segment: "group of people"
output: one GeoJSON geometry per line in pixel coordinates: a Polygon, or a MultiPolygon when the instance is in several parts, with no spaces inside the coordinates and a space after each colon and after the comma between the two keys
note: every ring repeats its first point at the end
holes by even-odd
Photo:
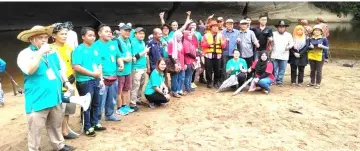
{"type": "Polygon", "coordinates": [[[209,16],[206,23],[199,21],[199,25],[190,19],[191,12],[187,12],[187,17],[184,25],[179,28],[178,22],[174,21],[167,25],[164,20],[164,12],[160,13],[161,28],[154,28],[149,40],[145,42],[145,29],[141,27],[133,28],[131,24],[120,23],[118,31],[113,35],[110,26],[102,24],[96,30],[89,27],[83,27],[80,34],[83,42],[78,45],[77,36],[71,22],[57,23],[47,26],[36,26],[19,34],[17,39],[31,44],[19,53],[17,60],[18,65],[24,75],[25,99],[25,109],[27,114],[28,128],[28,149],[38,151],[40,146],[41,130],[45,125],[52,145],[54,149],[64,151],[74,150],[75,147],[64,144],[64,139],[73,139],[80,136],[68,127],[69,116],[75,113],[76,105],[73,103],[82,102],[71,99],[77,92],[79,96],[88,96],[91,100],[86,108],[82,108],[83,131],[86,136],[95,137],[96,133],[107,130],[101,124],[103,112],[106,121],[121,121],[120,115],[124,116],[140,110],[138,105],[147,104],[152,108],[159,106],[166,106],[172,97],[179,98],[195,91],[196,85],[194,81],[198,78],[200,83],[207,84],[208,88],[219,88],[223,81],[232,75],[236,75],[240,87],[248,79],[254,77],[249,87],[249,91],[262,90],[266,93],[270,93],[270,86],[274,84],[282,86],[287,63],[291,63],[291,83],[302,87],[305,67],[310,62],[311,72],[311,81],[307,86],[313,86],[320,89],[322,65],[327,58],[328,43],[323,25],[317,25],[312,28],[303,24],[296,26],[292,35],[285,30],[289,26],[282,20],[276,25],[277,31],[273,32],[270,27],[266,26],[267,16],[263,15],[259,17],[259,26],[251,27],[251,18],[245,17],[239,22],[240,26],[238,30],[234,28],[235,21],[231,19],[224,20],[221,16],[213,20],[214,15],[209,16]],[[66,103],[64,95],[67,91],[71,93],[70,101],[66,103]],[[143,94],[147,101],[141,99],[143,94]],[[146,84],[145,77],[149,77],[146,84]]]}

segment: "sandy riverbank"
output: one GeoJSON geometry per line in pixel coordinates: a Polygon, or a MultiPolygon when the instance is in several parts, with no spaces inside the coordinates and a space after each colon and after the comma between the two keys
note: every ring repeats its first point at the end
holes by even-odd
{"type": "MultiPolygon", "coordinates": [[[[305,87],[291,87],[289,83],[290,77],[288,67],[285,77],[285,87],[273,86],[271,94],[267,95],[260,92],[250,93],[244,92],[234,97],[231,96],[231,92],[215,93],[214,89],[208,90],[204,85],[200,85],[196,92],[181,99],[173,99],[168,107],[162,107],[154,109],[142,107],[140,112],[123,117],[123,121],[117,123],[111,122],[102,122],[109,129],[105,132],[98,133],[97,137],[93,138],[82,136],[76,140],[67,141],[68,144],[76,145],[78,151],[86,151],[143,150],[248,150],[310,150],[314,151],[345,150],[360,150],[359,112],[360,108],[360,84],[360,67],[350,68],[342,67],[340,62],[324,65],[324,74],[322,87],[318,90],[305,87]],[[289,109],[298,111],[303,114],[291,113],[289,109]]],[[[27,136],[26,117],[24,113],[23,96],[14,97],[11,93],[6,93],[6,106],[0,109],[0,133],[0,147],[2,151],[13,150],[26,150],[27,136]]],[[[78,114],[71,117],[71,124],[77,132],[80,128],[78,114]]],[[[42,150],[51,150],[50,146],[43,130],[42,150]]],[[[309,82],[309,65],[305,72],[305,82],[309,82]]]]}

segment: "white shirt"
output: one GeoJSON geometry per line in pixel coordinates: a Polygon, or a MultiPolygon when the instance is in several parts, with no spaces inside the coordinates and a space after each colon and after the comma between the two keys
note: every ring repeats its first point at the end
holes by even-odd
{"type": "Polygon", "coordinates": [[[71,47],[73,49],[75,49],[78,45],[78,38],[76,32],[72,31],[74,30],[69,30],[67,34],[67,38],[65,43],[71,47]]]}
{"type": "Polygon", "coordinates": [[[282,34],[281,35],[278,31],[274,31],[276,32],[273,32],[273,50],[271,54],[271,58],[274,59],[285,60],[289,60],[289,49],[293,47],[294,44],[292,35],[290,33],[286,32],[285,32],[282,34]]]}
{"type": "MultiPolygon", "coordinates": [[[[29,47],[27,47],[18,54],[17,60],[17,64],[20,69],[24,74],[29,75],[29,63],[32,62],[36,54],[36,52],[31,50],[29,47]]],[[[52,53],[56,53],[58,56],[60,64],[60,68],[61,68],[60,72],[63,74],[67,73],[66,72],[66,68],[65,61],[64,63],[57,52],[49,52],[52,53]]]]}

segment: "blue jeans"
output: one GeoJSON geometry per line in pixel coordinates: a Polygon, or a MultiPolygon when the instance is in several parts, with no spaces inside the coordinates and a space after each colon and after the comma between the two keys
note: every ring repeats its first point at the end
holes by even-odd
{"type": "Polygon", "coordinates": [[[101,97],[101,102],[99,118],[99,122],[100,122],[102,113],[104,113],[103,112],[105,108],[105,116],[109,118],[110,117],[114,114],[114,107],[117,99],[117,90],[118,80],[116,80],[113,84],[109,86],[105,86],[105,90],[103,95],[99,96],[101,97]]]}
{"type": "Polygon", "coordinates": [[[90,80],[85,82],[77,82],[76,85],[77,88],[80,96],[83,96],[90,92],[91,96],[91,103],[89,108],[87,111],[83,112],[84,116],[84,129],[85,131],[92,127],[93,126],[97,125],[99,120],[98,118],[100,113],[100,100],[99,89],[98,84],[99,86],[99,80],[95,79],[94,80],[90,80]]]}
{"type": "Polygon", "coordinates": [[[282,84],[283,83],[283,79],[285,72],[288,60],[281,60],[275,59],[271,62],[273,62],[274,68],[274,75],[276,79],[276,83],[278,84],[282,84]]]}
{"type": "Polygon", "coordinates": [[[171,91],[175,93],[180,93],[183,87],[185,78],[185,71],[183,70],[182,69],[179,73],[171,74],[171,91]]]}
{"type": "Polygon", "coordinates": [[[188,64],[187,67],[187,69],[185,71],[185,82],[184,80],[185,91],[190,91],[191,89],[192,77],[194,70],[192,64],[188,64]]]}
{"type": "Polygon", "coordinates": [[[262,78],[264,79],[260,79],[257,84],[258,85],[262,88],[263,88],[268,91],[270,91],[270,86],[272,82],[273,81],[269,78],[262,78]]]}

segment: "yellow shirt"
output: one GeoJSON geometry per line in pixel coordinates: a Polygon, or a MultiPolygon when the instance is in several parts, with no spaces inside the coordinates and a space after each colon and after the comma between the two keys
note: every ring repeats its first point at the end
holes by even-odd
{"type": "MultiPolygon", "coordinates": [[[[308,58],[309,60],[322,61],[323,49],[319,48],[314,48],[308,51],[308,58]]],[[[321,36],[312,36],[312,38],[317,39],[319,39],[323,37],[321,36]]]]}
{"type": "Polygon", "coordinates": [[[63,47],[56,46],[55,44],[52,44],[53,47],[57,49],[56,50],[58,53],[63,62],[65,63],[66,69],[61,69],[66,71],[66,76],[68,77],[74,73],[72,69],[71,61],[71,57],[73,49],[68,45],[66,44],[65,43],[63,47]]]}

